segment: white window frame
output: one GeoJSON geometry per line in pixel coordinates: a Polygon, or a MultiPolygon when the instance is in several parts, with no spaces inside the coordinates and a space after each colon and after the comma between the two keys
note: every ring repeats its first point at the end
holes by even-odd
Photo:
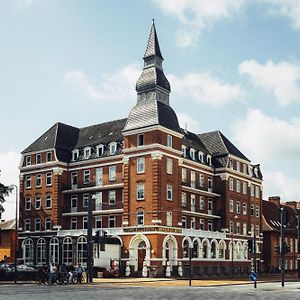
{"type": "Polygon", "coordinates": [[[109,190],[109,205],[116,205],[116,192],[115,190],[111,190],[110,192],[109,190]]]}
{"type": "Polygon", "coordinates": [[[52,162],[52,152],[50,151],[46,153],[46,162],[52,162]]]}
{"type": "Polygon", "coordinates": [[[84,216],[82,220],[82,229],[88,229],[88,217],[86,216],[84,216]]]}
{"type": "Polygon", "coordinates": [[[90,170],[84,170],[83,173],[83,184],[89,184],[90,182],[90,170]]]}
{"type": "Polygon", "coordinates": [[[36,164],[40,164],[41,162],[41,155],[39,152],[38,155],[37,153],[35,157],[36,159],[36,164]]]}
{"type": "Polygon", "coordinates": [[[201,151],[199,151],[198,154],[198,159],[202,164],[204,161],[204,153],[201,151]]]}
{"type": "Polygon", "coordinates": [[[205,230],[205,223],[204,219],[200,219],[199,225],[200,225],[199,229],[201,230],[205,230]]]}
{"type": "Polygon", "coordinates": [[[31,220],[29,219],[25,219],[24,222],[24,231],[30,231],[31,229],[31,220]]]}
{"type": "Polygon", "coordinates": [[[45,208],[48,209],[52,208],[52,195],[50,194],[46,194],[45,201],[45,208]],[[48,205],[48,201],[50,198],[50,206],[48,205]]]}
{"type": "Polygon", "coordinates": [[[137,160],[137,174],[140,174],[145,172],[145,157],[138,157],[137,160]]]}
{"type": "Polygon", "coordinates": [[[168,157],[167,156],[166,163],[167,174],[173,174],[173,159],[168,157]]]}
{"type": "Polygon", "coordinates": [[[77,217],[72,217],[70,221],[70,229],[73,230],[77,230],[78,226],[78,222],[77,217]]]}
{"type": "Polygon", "coordinates": [[[90,194],[86,193],[83,194],[82,202],[83,200],[82,204],[85,209],[86,207],[87,209],[88,205],[90,194]]]}
{"type": "Polygon", "coordinates": [[[85,159],[89,159],[91,155],[91,147],[84,147],[83,150],[83,158],[85,159]]]}
{"type": "Polygon", "coordinates": [[[110,155],[114,155],[116,153],[117,149],[117,142],[113,142],[109,144],[109,151],[110,155]]]}
{"type": "Polygon", "coordinates": [[[195,217],[191,217],[190,226],[191,229],[195,229],[196,227],[196,221],[195,217]]]}
{"type": "Polygon", "coordinates": [[[102,216],[96,216],[95,219],[95,227],[96,229],[100,229],[103,228],[103,223],[102,216]],[[101,225],[99,228],[98,223],[99,221],[101,225]]]}
{"type": "Polygon", "coordinates": [[[237,179],[236,182],[236,190],[239,194],[241,191],[241,183],[239,179],[237,179]]]}
{"type": "Polygon", "coordinates": [[[200,173],[199,178],[199,185],[202,189],[204,186],[205,179],[204,174],[200,173]]]}
{"type": "Polygon", "coordinates": [[[138,211],[136,216],[136,220],[137,226],[143,226],[144,224],[144,212],[142,211],[138,211]]]}
{"type": "Polygon", "coordinates": [[[25,161],[25,165],[27,166],[31,166],[31,156],[26,156],[25,161]]]}
{"type": "Polygon", "coordinates": [[[109,215],[108,223],[108,227],[111,228],[117,227],[116,226],[116,216],[114,215],[109,215]],[[111,222],[113,222],[113,226],[111,226],[111,222]]]}
{"type": "Polygon", "coordinates": [[[192,160],[195,160],[196,158],[196,150],[194,148],[190,148],[190,156],[192,160]]]}
{"type": "Polygon", "coordinates": [[[169,201],[173,201],[173,186],[171,184],[167,184],[166,187],[166,199],[169,201]]]}
{"type": "Polygon", "coordinates": [[[97,157],[99,157],[103,155],[104,153],[104,145],[102,144],[98,145],[96,147],[96,153],[97,157]]]}
{"type": "Polygon", "coordinates": [[[256,217],[259,218],[260,216],[260,210],[259,206],[256,206],[255,213],[256,217]]]}
{"type": "Polygon", "coordinates": [[[240,201],[236,201],[236,213],[239,214],[241,213],[241,205],[240,201]]]}
{"type": "Polygon", "coordinates": [[[234,182],[233,177],[229,177],[229,189],[230,191],[234,191],[234,182]]]}
{"type": "Polygon", "coordinates": [[[137,186],[136,191],[137,192],[136,197],[137,200],[144,200],[145,198],[145,186],[144,182],[137,182],[137,186]],[[141,194],[142,192],[142,196],[141,194]]]}
{"type": "Polygon", "coordinates": [[[260,187],[259,186],[255,186],[255,197],[259,199],[260,197],[260,187]]]}
{"type": "Polygon", "coordinates": [[[26,189],[30,189],[31,187],[31,175],[26,175],[25,178],[25,185],[26,189]]]}
{"type": "Polygon", "coordinates": [[[79,149],[76,149],[72,150],[72,161],[77,161],[79,158],[79,149]]]}
{"type": "Polygon", "coordinates": [[[243,194],[246,195],[247,193],[247,186],[248,186],[247,182],[243,181],[242,186],[243,184],[243,194]]]}
{"type": "Polygon", "coordinates": [[[211,154],[210,156],[208,153],[206,157],[207,163],[210,167],[212,164],[211,160],[212,160],[211,154]]]}
{"type": "Polygon", "coordinates": [[[250,187],[250,196],[253,197],[255,196],[255,189],[254,184],[251,184],[250,187]]]}
{"type": "Polygon", "coordinates": [[[199,201],[199,208],[200,210],[204,210],[205,208],[205,200],[204,196],[200,196],[199,201]]]}
{"type": "Polygon", "coordinates": [[[181,205],[182,207],[186,207],[187,205],[187,193],[186,192],[182,192],[181,197],[181,205]]]}
{"type": "Polygon", "coordinates": [[[41,231],[41,219],[39,218],[35,218],[34,227],[34,231],[41,231]],[[37,228],[38,227],[40,228],[37,228]]]}
{"type": "Polygon", "coordinates": [[[52,222],[51,218],[47,217],[46,219],[45,217],[45,222],[44,226],[46,231],[48,231],[52,230],[52,222]],[[49,225],[49,229],[48,227],[49,225]]]}
{"type": "Polygon", "coordinates": [[[42,208],[41,201],[41,197],[39,194],[35,196],[35,210],[40,210],[42,208]],[[36,204],[39,203],[38,205],[36,204]]]}
{"type": "Polygon", "coordinates": [[[186,168],[182,168],[182,182],[185,183],[187,182],[187,169],[186,168]]]}
{"type": "Polygon", "coordinates": [[[247,203],[243,203],[243,208],[242,209],[243,215],[247,215],[247,203]]]}
{"type": "Polygon", "coordinates": [[[208,220],[207,224],[208,222],[207,227],[208,225],[207,230],[209,231],[213,231],[213,221],[212,220],[208,220]]]}
{"type": "Polygon", "coordinates": [[[116,179],[116,165],[112,165],[114,166],[109,166],[109,181],[115,181],[116,179]]]}
{"type": "Polygon", "coordinates": [[[36,187],[41,187],[42,185],[42,174],[36,174],[36,187]]]}
{"type": "Polygon", "coordinates": [[[172,148],[173,146],[173,139],[172,135],[169,135],[168,133],[167,138],[167,147],[168,147],[172,148]]]}
{"type": "Polygon", "coordinates": [[[28,211],[31,210],[31,198],[29,197],[25,197],[24,204],[24,210],[28,211]]]}
{"type": "Polygon", "coordinates": [[[231,199],[229,201],[229,212],[233,213],[234,211],[234,201],[235,200],[231,199]]]}
{"type": "Polygon", "coordinates": [[[190,173],[191,187],[192,188],[196,188],[196,172],[195,171],[191,171],[190,173]]]}
{"type": "Polygon", "coordinates": [[[185,145],[182,145],[182,154],[185,159],[187,156],[187,150],[186,152],[187,148],[185,145]]]}
{"type": "Polygon", "coordinates": [[[53,173],[50,172],[46,173],[46,186],[52,186],[52,174],[53,173]]]}
{"type": "Polygon", "coordinates": [[[186,216],[182,216],[181,219],[182,228],[187,228],[187,221],[186,216]]]}

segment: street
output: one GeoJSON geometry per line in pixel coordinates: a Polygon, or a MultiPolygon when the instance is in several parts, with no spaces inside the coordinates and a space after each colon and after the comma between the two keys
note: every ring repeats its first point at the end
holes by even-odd
{"type": "Polygon", "coordinates": [[[299,299],[300,282],[287,282],[284,288],[281,287],[279,282],[265,283],[259,283],[257,290],[254,289],[252,284],[217,286],[208,287],[204,286],[180,287],[174,286],[168,286],[158,287],[154,281],[153,286],[144,286],[140,285],[136,286],[134,284],[126,285],[112,283],[87,285],[47,286],[41,286],[33,284],[20,284],[16,285],[10,284],[1,284],[1,300],[8,300],[19,299],[17,300],[29,299],[33,300],[38,299],[53,299],[57,300],[62,299],[66,300],[87,299],[119,299],[123,300],[140,299],[181,299],[232,299],[230,300],[239,299],[288,299],[299,299]]]}

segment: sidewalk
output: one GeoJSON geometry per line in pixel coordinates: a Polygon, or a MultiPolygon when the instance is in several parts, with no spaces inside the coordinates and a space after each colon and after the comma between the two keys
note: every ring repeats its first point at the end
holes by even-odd
{"type": "MultiPolygon", "coordinates": [[[[131,278],[127,278],[121,277],[119,278],[93,278],[93,284],[116,284],[123,285],[146,286],[154,285],[157,286],[189,286],[189,281],[186,277],[185,279],[181,278],[131,278]]],[[[249,284],[254,284],[247,276],[243,278],[237,278],[207,279],[192,279],[192,286],[217,286],[249,284]]],[[[257,283],[270,282],[277,282],[281,281],[281,274],[263,274],[258,277],[257,283]]],[[[296,273],[294,274],[285,274],[285,281],[298,281],[298,277],[296,273]]]]}

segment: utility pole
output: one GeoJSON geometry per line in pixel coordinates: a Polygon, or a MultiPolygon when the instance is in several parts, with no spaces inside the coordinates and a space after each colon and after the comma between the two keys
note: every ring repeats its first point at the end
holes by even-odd
{"type": "Polygon", "coordinates": [[[297,262],[298,272],[298,279],[300,279],[300,210],[297,210],[297,230],[298,236],[297,234],[298,252],[297,262]]]}
{"type": "Polygon", "coordinates": [[[280,224],[281,222],[280,233],[281,240],[280,247],[281,267],[281,286],[284,287],[284,279],[285,261],[285,252],[284,230],[283,224],[284,222],[284,208],[282,207],[280,207],[280,224]]]}
{"type": "Polygon", "coordinates": [[[189,286],[191,286],[192,276],[192,261],[193,253],[193,249],[191,246],[189,249],[189,286]]]}
{"type": "Polygon", "coordinates": [[[89,195],[88,202],[88,220],[87,239],[87,269],[88,273],[87,280],[88,283],[92,283],[93,281],[92,270],[93,250],[92,228],[92,220],[93,222],[92,212],[93,208],[92,207],[92,199],[93,199],[91,195],[89,195]]]}
{"type": "MultiPolygon", "coordinates": [[[[253,243],[253,255],[254,269],[254,273],[257,274],[257,268],[256,253],[256,228],[254,228],[253,243]]],[[[255,278],[254,283],[254,288],[257,288],[257,281],[255,278]]]]}

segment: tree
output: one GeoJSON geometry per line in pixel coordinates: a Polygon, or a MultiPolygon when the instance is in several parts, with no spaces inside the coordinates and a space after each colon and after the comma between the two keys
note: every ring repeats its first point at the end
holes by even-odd
{"type": "Polygon", "coordinates": [[[11,187],[7,186],[6,186],[0,182],[0,218],[1,220],[1,215],[5,210],[2,204],[5,202],[5,197],[8,196],[11,190],[11,187]]]}

